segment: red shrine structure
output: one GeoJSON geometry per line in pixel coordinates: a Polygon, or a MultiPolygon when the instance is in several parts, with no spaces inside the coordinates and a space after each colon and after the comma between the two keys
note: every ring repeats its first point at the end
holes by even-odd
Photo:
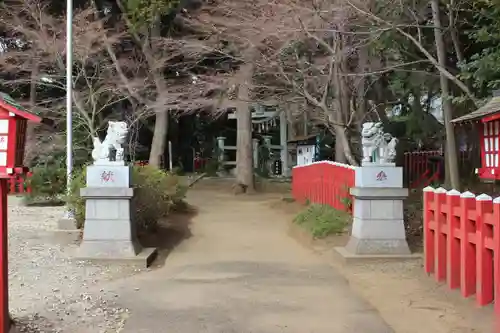
{"type": "Polygon", "coordinates": [[[451,122],[456,124],[461,123],[469,123],[476,127],[479,135],[480,152],[481,160],[481,167],[476,170],[480,179],[492,181],[500,180],[500,91],[496,91],[492,99],[479,109],[471,113],[455,119],[451,122]]]}
{"type": "Polygon", "coordinates": [[[8,95],[0,92],[0,333],[9,332],[11,325],[8,306],[8,227],[8,209],[7,198],[8,190],[7,179],[11,177],[15,173],[22,173],[28,170],[23,165],[23,160],[26,141],[27,120],[42,123],[42,118],[28,111],[18,104],[8,95]]]}
{"type": "Polygon", "coordinates": [[[28,111],[14,101],[9,95],[0,92],[0,176],[9,175],[26,171],[23,162],[26,139],[27,120],[38,123],[42,123],[42,118],[28,111]]]}

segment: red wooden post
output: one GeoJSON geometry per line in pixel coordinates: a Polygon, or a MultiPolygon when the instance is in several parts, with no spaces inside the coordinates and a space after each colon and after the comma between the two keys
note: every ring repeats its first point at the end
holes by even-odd
{"type": "Polygon", "coordinates": [[[17,193],[16,191],[15,174],[9,177],[8,181],[10,188],[10,192],[11,194],[15,194],[17,193]]]}
{"type": "Polygon", "coordinates": [[[298,179],[299,179],[298,183],[300,186],[300,199],[302,204],[304,202],[306,197],[307,191],[308,190],[306,186],[307,185],[304,181],[304,178],[307,177],[307,168],[305,167],[301,167],[298,169],[299,173],[298,172],[299,177],[298,179]]]}
{"type": "Polygon", "coordinates": [[[446,249],[447,237],[446,233],[447,229],[446,218],[447,211],[446,202],[446,193],[447,191],[443,188],[439,188],[435,190],[435,215],[434,220],[436,225],[435,230],[436,270],[435,277],[437,281],[443,281],[446,279],[447,267],[447,256],[446,249]]]}
{"type": "Polygon", "coordinates": [[[481,306],[491,303],[493,300],[493,254],[491,250],[487,248],[487,238],[489,226],[488,221],[493,209],[492,198],[484,193],[476,197],[476,259],[477,267],[476,276],[477,281],[476,300],[477,304],[481,306]]]}
{"type": "Polygon", "coordinates": [[[318,190],[318,203],[323,205],[324,203],[325,205],[324,187],[325,175],[329,170],[329,166],[327,163],[321,162],[323,163],[317,163],[316,168],[318,168],[319,175],[318,190]]]}
{"type": "Polygon", "coordinates": [[[495,302],[494,304],[495,312],[498,318],[500,318],[500,197],[496,197],[493,202],[493,232],[494,256],[493,254],[494,262],[494,274],[495,284],[494,289],[495,293],[494,298],[495,302]]]}
{"type": "Polygon", "coordinates": [[[330,164],[329,164],[326,172],[324,180],[325,182],[325,193],[326,197],[325,202],[328,205],[333,207],[334,203],[336,199],[334,190],[335,190],[333,182],[335,175],[334,170],[334,166],[330,164]]]}
{"type": "Polygon", "coordinates": [[[319,201],[319,196],[318,194],[320,181],[320,169],[317,164],[313,164],[311,167],[314,173],[314,179],[312,183],[313,186],[312,191],[312,198],[311,202],[316,203],[320,202],[319,201]]]}
{"type": "Polygon", "coordinates": [[[424,199],[423,205],[424,213],[423,223],[424,233],[424,266],[425,272],[429,274],[434,273],[435,269],[435,248],[434,231],[431,227],[431,223],[433,223],[434,219],[434,196],[435,198],[434,188],[430,187],[426,187],[423,191],[424,199]]]}
{"type": "Polygon", "coordinates": [[[20,174],[17,174],[16,178],[17,180],[18,193],[23,194],[25,193],[24,182],[24,176],[20,174]]]}
{"type": "Polygon", "coordinates": [[[304,166],[302,172],[303,170],[302,177],[302,185],[304,190],[303,193],[303,198],[304,202],[311,199],[310,198],[311,192],[310,185],[310,181],[306,181],[306,179],[310,179],[314,176],[309,166],[304,166]]]}
{"type": "Polygon", "coordinates": [[[447,192],[447,205],[448,209],[447,220],[448,231],[447,244],[447,258],[448,264],[447,279],[448,285],[450,289],[455,289],[460,287],[460,239],[459,230],[460,222],[459,218],[460,210],[459,212],[460,202],[460,192],[456,190],[451,190],[447,192]]]}
{"type": "Polygon", "coordinates": [[[8,303],[8,242],[7,219],[8,205],[7,207],[8,179],[6,178],[0,178],[0,224],[1,222],[0,231],[0,252],[0,265],[1,269],[0,280],[0,327],[3,333],[9,332],[10,326],[10,321],[8,303]]]}
{"type": "Polygon", "coordinates": [[[475,208],[475,195],[470,192],[465,192],[461,194],[460,219],[460,224],[461,228],[460,232],[461,244],[461,292],[462,296],[468,297],[476,292],[476,264],[475,245],[471,241],[471,237],[475,238],[475,233],[474,222],[470,220],[471,213],[475,208]]]}

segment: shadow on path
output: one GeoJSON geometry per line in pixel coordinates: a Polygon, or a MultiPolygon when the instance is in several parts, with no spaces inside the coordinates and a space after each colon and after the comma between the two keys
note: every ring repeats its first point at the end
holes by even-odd
{"type": "Polygon", "coordinates": [[[188,205],[180,211],[176,211],[171,214],[168,219],[160,221],[154,229],[140,234],[138,236],[140,242],[143,247],[150,247],[159,249],[157,257],[150,268],[158,268],[164,266],[165,262],[167,258],[174,248],[178,246],[182,242],[192,236],[191,228],[192,220],[198,214],[196,207],[188,205]]]}

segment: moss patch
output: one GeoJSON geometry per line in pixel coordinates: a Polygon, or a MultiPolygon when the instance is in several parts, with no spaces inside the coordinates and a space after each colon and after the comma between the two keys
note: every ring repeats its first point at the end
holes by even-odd
{"type": "Polygon", "coordinates": [[[337,210],[327,205],[322,205],[314,204],[309,206],[294,218],[294,222],[310,232],[313,237],[318,238],[323,238],[330,235],[341,234],[345,231],[352,218],[348,213],[337,210]]]}

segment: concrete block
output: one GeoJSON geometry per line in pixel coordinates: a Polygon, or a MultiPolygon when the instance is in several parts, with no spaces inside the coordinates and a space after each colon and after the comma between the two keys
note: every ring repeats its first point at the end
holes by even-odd
{"type": "Polygon", "coordinates": [[[353,216],[354,218],[367,219],[403,219],[403,201],[399,199],[379,200],[364,200],[356,199],[356,204],[354,205],[353,216]]]}
{"type": "Polygon", "coordinates": [[[346,264],[363,264],[369,262],[386,262],[390,261],[413,260],[418,260],[422,258],[421,254],[355,254],[349,251],[344,247],[334,247],[334,253],[340,257],[346,264]]]}
{"type": "Polygon", "coordinates": [[[120,264],[136,266],[138,268],[147,268],[153,263],[157,256],[157,249],[153,248],[142,248],[141,251],[134,255],[125,255],[120,249],[116,254],[112,251],[108,251],[109,247],[106,245],[92,244],[88,243],[85,247],[79,247],[76,258],[80,260],[88,261],[93,263],[120,264]],[[106,249],[101,252],[99,252],[99,249],[106,249]]]}
{"type": "Polygon", "coordinates": [[[358,187],[354,187],[350,189],[350,194],[354,196],[355,198],[360,199],[370,200],[377,199],[384,200],[399,199],[403,199],[407,198],[409,193],[408,189],[404,188],[380,188],[372,187],[364,188],[358,187]]]}
{"type": "Polygon", "coordinates": [[[130,167],[109,162],[87,167],[87,187],[80,190],[80,195],[86,199],[85,209],[85,223],[82,240],[77,252],[76,257],[82,260],[113,262],[121,262],[146,267],[156,258],[156,249],[143,249],[137,239],[135,222],[131,218],[131,200],[133,196],[133,190],[130,186],[130,167]]]}
{"type": "Polygon", "coordinates": [[[402,219],[367,219],[353,218],[353,222],[351,236],[361,239],[374,240],[405,240],[405,234],[404,223],[402,219]]]}
{"type": "Polygon", "coordinates": [[[129,199],[133,197],[133,188],[101,187],[88,187],[80,189],[80,195],[84,198],[94,198],[98,199],[113,198],[125,198],[129,199]]]}
{"type": "Polygon", "coordinates": [[[393,187],[357,187],[351,188],[350,192],[354,197],[353,223],[351,236],[345,250],[352,255],[409,255],[410,251],[406,239],[403,216],[403,199],[407,197],[408,193],[408,189],[393,187]]]}
{"type": "Polygon", "coordinates": [[[78,251],[78,257],[101,258],[99,257],[106,258],[133,257],[142,252],[142,247],[137,240],[120,240],[96,239],[86,239],[84,233],[84,238],[83,238],[78,251]]]}
{"type": "Polygon", "coordinates": [[[359,238],[351,236],[349,241],[345,247],[346,250],[350,253],[360,255],[407,255],[411,253],[405,238],[401,239],[396,238],[392,239],[386,238],[359,238]]]}
{"type": "Polygon", "coordinates": [[[357,168],[355,175],[355,187],[390,188],[403,188],[403,170],[401,167],[397,167],[392,164],[367,164],[357,168]]]}
{"type": "Polygon", "coordinates": [[[86,200],[86,210],[85,208],[86,226],[89,222],[88,221],[97,219],[98,220],[128,220],[130,217],[130,199],[117,199],[119,198],[111,199],[107,198],[103,199],[96,199],[92,198],[86,200]]]}
{"type": "Polygon", "coordinates": [[[99,241],[131,241],[135,239],[136,235],[136,229],[135,224],[129,218],[123,219],[98,219],[94,218],[92,219],[86,219],[85,222],[84,232],[83,236],[84,240],[99,241]]]}
{"type": "Polygon", "coordinates": [[[131,169],[129,166],[108,164],[102,165],[92,165],[87,167],[86,184],[88,188],[101,188],[106,187],[111,188],[115,187],[122,188],[129,188],[131,184],[130,185],[131,173],[131,169]]]}

